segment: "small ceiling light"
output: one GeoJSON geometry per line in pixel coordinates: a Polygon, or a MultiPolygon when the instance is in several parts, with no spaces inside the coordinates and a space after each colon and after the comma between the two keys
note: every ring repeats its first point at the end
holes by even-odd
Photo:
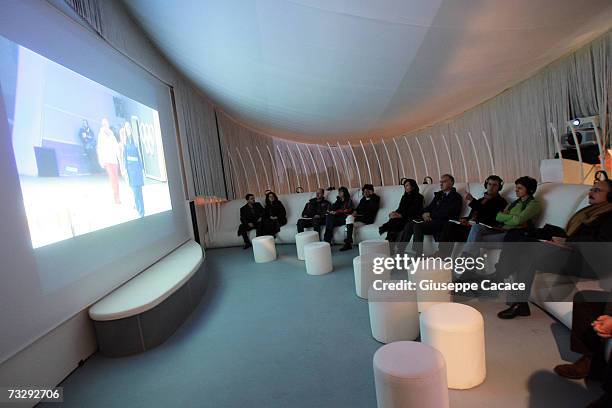
{"type": "Polygon", "coordinates": [[[581,123],[580,119],[577,118],[573,120],[572,123],[575,126],[579,126],[581,123]]]}

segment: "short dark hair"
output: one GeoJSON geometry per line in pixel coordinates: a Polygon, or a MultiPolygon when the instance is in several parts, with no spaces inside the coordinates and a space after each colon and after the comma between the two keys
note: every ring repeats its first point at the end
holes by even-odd
{"type": "Polygon", "coordinates": [[[448,174],[443,174],[440,178],[447,177],[451,180],[451,182],[454,186],[455,180],[455,179],[452,175],[447,173],[448,174]]]}
{"type": "Polygon", "coordinates": [[[496,175],[489,175],[485,181],[485,184],[488,183],[489,180],[496,181],[497,181],[500,187],[500,189],[503,185],[503,179],[500,177],[496,175]]]}
{"type": "Polygon", "coordinates": [[[365,189],[366,190],[374,191],[374,186],[371,184],[364,184],[363,188],[362,189],[362,193],[365,189]]]}
{"type": "Polygon", "coordinates": [[[519,184],[523,186],[527,189],[529,195],[533,195],[536,192],[537,188],[537,180],[531,177],[527,176],[522,176],[515,180],[515,184],[519,184]]]}
{"type": "Polygon", "coordinates": [[[247,200],[247,201],[251,198],[249,197],[254,197],[254,194],[250,193],[249,193],[245,196],[245,200],[247,200]]]}

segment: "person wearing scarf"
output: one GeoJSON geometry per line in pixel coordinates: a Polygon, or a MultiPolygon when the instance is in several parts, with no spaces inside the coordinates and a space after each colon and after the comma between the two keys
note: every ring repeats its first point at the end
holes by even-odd
{"type": "Polygon", "coordinates": [[[494,276],[486,279],[501,281],[507,276],[514,275],[514,282],[525,283],[525,290],[510,293],[508,299],[511,306],[497,314],[500,319],[510,319],[520,316],[530,316],[530,311],[527,301],[530,294],[535,272],[540,271],[562,275],[595,278],[600,278],[608,271],[611,252],[606,243],[612,242],[612,180],[603,180],[595,183],[588,193],[589,205],[575,213],[568,222],[564,231],[558,227],[543,228],[526,234],[507,237],[506,242],[516,242],[504,248],[494,276]],[[545,236],[550,229],[556,232],[545,236]]]}

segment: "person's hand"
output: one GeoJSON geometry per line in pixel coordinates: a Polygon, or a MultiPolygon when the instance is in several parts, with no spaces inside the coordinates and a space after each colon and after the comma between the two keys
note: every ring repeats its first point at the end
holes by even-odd
{"type": "Polygon", "coordinates": [[[470,226],[468,219],[465,217],[461,218],[460,221],[461,225],[466,226],[470,226]]]}
{"type": "Polygon", "coordinates": [[[567,239],[565,237],[561,237],[553,236],[550,240],[558,244],[562,244],[565,245],[567,239]]]}
{"type": "Polygon", "coordinates": [[[336,213],[336,211],[330,210],[328,213],[332,215],[335,215],[336,213]]]}
{"type": "Polygon", "coordinates": [[[255,227],[253,223],[248,223],[248,226],[252,228],[254,228],[255,227]]]}
{"type": "Polygon", "coordinates": [[[612,338],[612,317],[608,315],[602,315],[597,318],[592,324],[593,329],[597,335],[603,338],[612,338]]]}
{"type": "Polygon", "coordinates": [[[428,212],[424,213],[423,213],[422,217],[425,222],[429,222],[432,221],[431,214],[428,212]]]}
{"type": "Polygon", "coordinates": [[[469,203],[474,200],[474,198],[471,194],[471,193],[468,192],[465,197],[465,201],[468,203],[469,203]]]}
{"type": "Polygon", "coordinates": [[[275,220],[279,218],[275,216],[270,216],[270,219],[275,220]]]}

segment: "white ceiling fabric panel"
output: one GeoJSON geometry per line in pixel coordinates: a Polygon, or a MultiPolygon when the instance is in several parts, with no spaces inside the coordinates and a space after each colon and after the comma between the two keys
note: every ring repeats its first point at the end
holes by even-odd
{"type": "Polygon", "coordinates": [[[612,2],[608,0],[581,2],[570,0],[284,0],[183,0],[176,2],[161,0],[123,0],[127,7],[156,45],[219,106],[234,118],[263,133],[278,137],[306,142],[343,141],[397,136],[458,114],[494,96],[505,89],[529,77],[542,67],[593,39],[612,27],[612,2]]]}

